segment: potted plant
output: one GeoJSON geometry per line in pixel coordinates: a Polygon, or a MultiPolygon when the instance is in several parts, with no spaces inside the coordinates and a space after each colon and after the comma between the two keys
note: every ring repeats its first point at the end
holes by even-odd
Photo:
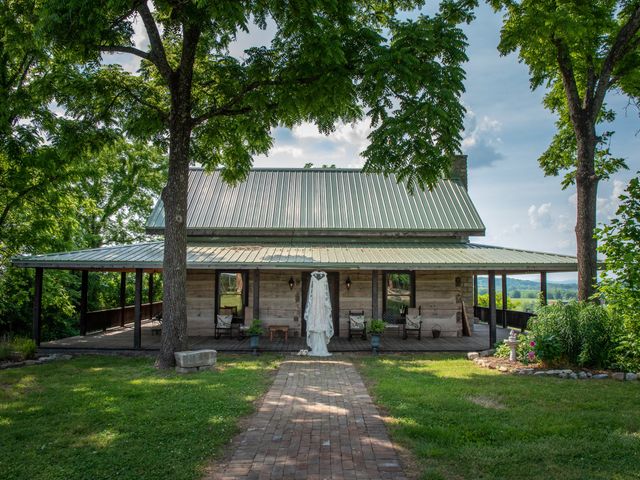
{"type": "Polygon", "coordinates": [[[441,326],[437,323],[433,325],[432,330],[432,334],[434,339],[436,339],[440,337],[441,330],[441,326]]]}
{"type": "Polygon", "coordinates": [[[261,320],[257,319],[254,319],[251,324],[246,333],[250,336],[250,346],[253,350],[253,354],[257,354],[257,350],[260,336],[264,333],[264,329],[263,329],[261,320]]]}
{"type": "Polygon", "coordinates": [[[376,354],[380,345],[380,335],[384,332],[386,324],[383,320],[377,319],[373,319],[370,323],[368,328],[370,336],[372,349],[374,354],[376,354]]]}

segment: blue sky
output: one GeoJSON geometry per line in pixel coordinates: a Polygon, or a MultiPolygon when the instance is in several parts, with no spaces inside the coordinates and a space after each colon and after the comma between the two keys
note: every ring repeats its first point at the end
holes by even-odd
{"type": "MultiPolygon", "coordinates": [[[[464,28],[469,40],[466,89],[462,99],[467,109],[466,129],[464,134],[463,149],[468,156],[470,194],[486,226],[486,236],[471,239],[479,243],[575,255],[575,188],[562,191],[560,177],[544,177],[536,161],[546,149],[554,133],[554,116],[542,107],[543,90],[531,92],[527,67],[519,63],[516,54],[501,58],[497,49],[502,18],[484,4],[478,9],[476,21],[464,28]]],[[[269,156],[255,158],[255,167],[301,167],[309,161],[316,165],[333,164],[339,167],[359,167],[364,163],[358,154],[367,146],[368,124],[366,120],[353,125],[342,125],[330,136],[321,135],[313,125],[302,125],[291,130],[279,128],[274,132],[275,142],[269,156]]],[[[616,131],[611,144],[612,154],[626,158],[630,169],[616,174],[609,180],[600,184],[598,198],[599,218],[603,223],[615,213],[618,196],[640,166],[638,155],[640,148],[640,124],[637,109],[627,106],[627,100],[616,93],[610,93],[606,101],[617,113],[617,119],[609,129],[616,131]]],[[[245,47],[269,43],[271,32],[258,30],[239,37],[232,53],[240,54],[245,47]]],[[[549,280],[575,280],[575,274],[553,274],[549,280]]],[[[136,28],[139,47],[145,43],[144,35],[136,28]]]]}

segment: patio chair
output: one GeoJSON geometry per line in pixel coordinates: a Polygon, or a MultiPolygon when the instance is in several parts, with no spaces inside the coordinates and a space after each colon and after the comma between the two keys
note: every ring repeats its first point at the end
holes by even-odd
{"type": "Polygon", "coordinates": [[[220,339],[223,333],[230,335],[228,336],[232,338],[232,326],[233,316],[230,314],[217,314],[215,322],[215,328],[214,335],[216,339],[220,339]]]}
{"type": "Polygon", "coordinates": [[[349,310],[348,333],[348,338],[351,342],[353,334],[359,334],[363,340],[367,339],[366,331],[367,323],[365,319],[363,310],[359,311],[353,311],[349,310]]]}
{"type": "Polygon", "coordinates": [[[403,338],[407,340],[409,332],[413,333],[417,333],[417,339],[420,340],[421,338],[421,331],[423,322],[421,314],[421,307],[416,308],[412,308],[408,309],[405,318],[404,331],[403,338]]]}

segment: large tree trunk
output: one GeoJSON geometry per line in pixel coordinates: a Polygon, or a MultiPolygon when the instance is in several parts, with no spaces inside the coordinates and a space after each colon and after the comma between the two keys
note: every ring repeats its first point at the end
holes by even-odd
{"type": "Polygon", "coordinates": [[[591,126],[585,126],[581,128],[576,128],[577,146],[577,166],[576,179],[577,201],[577,217],[575,230],[577,247],[578,273],[578,301],[588,301],[596,291],[595,287],[597,278],[597,242],[594,236],[594,232],[596,225],[596,216],[598,177],[596,176],[594,162],[596,142],[595,128],[591,126]]]}
{"type": "Polygon", "coordinates": [[[170,144],[168,181],[162,193],[165,215],[163,278],[163,324],[160,351],[156,364],[158,368],[170,368],[175,365],[174,352],[187,349],[186,265],[187,235],[186,231],[187,209],[187,197],[189,166],[189,148],[191,132],[190,85],[186,90],[183,84],[172,92],[172,108],[170,122],[170,144]]]}

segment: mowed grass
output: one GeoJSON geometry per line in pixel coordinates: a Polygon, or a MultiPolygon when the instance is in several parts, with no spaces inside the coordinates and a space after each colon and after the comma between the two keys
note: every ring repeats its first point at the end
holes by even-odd
{"type": "Polygon", "coordinates": [[[266,391],[278,362],[276,357],[224,357],[219,360],[219,371],[186,375],[156,371],[151,358],[132,358],[87,356],[50,364],[0,371],[0,476],[3,480],[16,479],[199,479],[208,462],[237,431],[239,418],[254,411],[254,402],[266,391]]]}
{"type": "Polygon", "coordinates": [[[575,381],[550,378],[505,375],[492,370],[480,368],[468,360],[444,355],[384,357],[356,360],[375,400],[391,418],[389,425],[391,435],[398,443],[412,452],[423,479],[581,479],[640,479],[640,382],[619,382],[612,380],[575,381]]]}

